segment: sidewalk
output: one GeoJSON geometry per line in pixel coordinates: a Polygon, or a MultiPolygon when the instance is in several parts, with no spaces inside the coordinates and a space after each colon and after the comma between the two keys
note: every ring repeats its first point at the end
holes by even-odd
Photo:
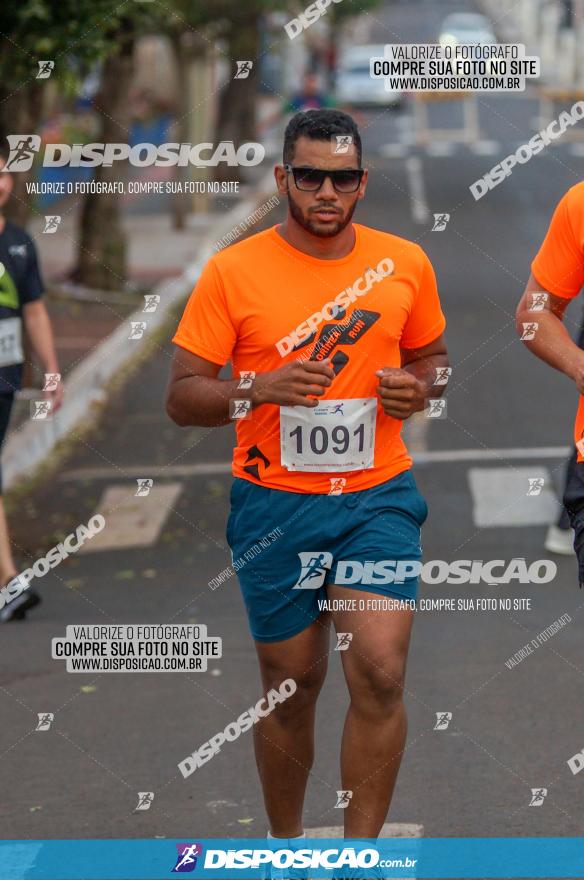
{"type": "Polygon", "coordinates": [[[40,399],[43,376],[37,365],[32,372],[33,388],[26,388],[17,396],[10,428],[3,452],[5,484],[8,489],[20,479],[30,477],[58,443],[78,425],[86,425],[96,405],[106,400],[108,383],[134,359],[142,356],[175,307],[188,296],[204,263],[214,252],[214,243],[252,213],[274,190],[273,179],[264,169],[264,178],[240,186],[238,196],[223,195],[210,202],[210,212],[188,215],[186,229],[177,232],[173,227],[171,214],[165,213],[137,213],[158,206],[125,199],[123,225],[127,237],[128,257],[128,283],[117,292],[92,291],[66,283],[74,264],[76,248],[74,213],[64,214],[56,234],[43,234],[43,217],[33,220],[29,228],[37,246],[41,268],[47,290],[46,301],[53,325],[61,372],[64,378],[65,400],[62,408],[50,422],[34,421],[30,419],[31,399],[40,399]],[[131,321],[147,322],[143,337],[130,340],[131,321]],[[161,298],[154,312],[144,313],[145,294],[156,294],[161,298]]]}

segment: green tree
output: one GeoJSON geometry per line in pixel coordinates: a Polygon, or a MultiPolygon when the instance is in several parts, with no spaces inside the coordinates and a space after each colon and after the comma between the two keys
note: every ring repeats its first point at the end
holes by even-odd
{"type": "MultiPolygon", "coordinates": [[[[182,45],[183,63],[188,64],[194,53],[203,51],[205,42],[211,39],[225,47],[222,51],[229,66],[229,76],[218,97],[216,129],[214,135],[216,141],[232,140],[238,145],[247,140],[253,140],[257,137],[256,122],[256,101],[259,82],[258,61],[260,50],[260,25],[263,16],[277,9],[286,9],[287,0],[214,0],[212,4],[203,0],[175,0],[176,16],[174,20],[180,35],[184,24],[189,29],[178,38],[182,45]],[[248,60],[254,63],[248,78],[234,80],[237,60],[248,60]],[[193,39],[188,32],[191,28],[198,38],[193,39]]],[[[232,179],[238,169],[221,164],[215,171],[215,179],[232,179]]],[[[186,88],[182,96],[191,103],[184,107],[180,117],[185,120],[201,96],[189,95],[186,88]]]]}
{"type": "MultiPolygon", "coordinates": [[[[126,240],[122,228],[119,193],[95,191],[85,195],[80,216],[79,238],[75,279],[88,287],[104,290],[119,289],[123,286],[126,274],[126,240]]],[[[128,95],[132,77],[134,52],[136,36],[136,23],[128,17],[117,21],[110,35],[110,45],[114,48],[107,55],[102,64],[99,90],[93,101],[100,123],[99,142],[109,143],[127,142],[131,120],[128,95]]],[[[93,180],[98,186],[114,182],[119,175],[119,169],[113,164],[109,167],[101,165],[94,169],[93,180]]]]}
{"type": "MultiPolygon", "coordinates": [[[[89,63],[107,52],[104,23],[115,15],[116,3],[112,0],[20,0],[0,4],[0,30],[3,40],[3,51],[0,55],[0,138],[4,143],[7,134],[36,133],[42,118],[45,97],[48,83],[56,80],[62,87],[69,88],[75,76],[73,63],[89,63]],[[36,79],[39,71],[38,61],[51,60],[56,65],[50,79],[36,79]]],[[[26,190],[26,184],[32,177],[32,171],[15,174],[14,195],[8,207],[9,216],[16,222],[26,223],[30,209],[30,202],[26,190]]]]}

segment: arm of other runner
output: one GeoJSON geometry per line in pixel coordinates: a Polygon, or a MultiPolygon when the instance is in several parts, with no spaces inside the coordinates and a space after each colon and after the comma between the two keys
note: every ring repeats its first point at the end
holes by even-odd
{"type": "Polygon", "coordinates": [[[379,379],[378,392],[385,415],[402,420],[409,418],[413,413],[424,409],[428,399],[441,397],[447,384],[436,384],[440,369],[448,367],[449,363],[444,335],[440,334],[432,343],[416,349],[402,349],[402,368],[383,368],[375,372],[379,379]]]}
{"type": "MultiPolygon", "coordinates": [[[[36,249],[32,239],[27,237],[27,246],[28,260],[23,284],[19,292],[22,304],[22,314],[23,322],[35,353],[42,364],[45,373],[59,373],[59,368],[50,318],[42,297],[44,287],[38,263],[36,249]]],[[[44,394],[45,399],[52,401],[52,413],[56,412],[62,404],[63,394],[63,384],[61,380],[54,385],[45,389],[44,394]]]]}
{"type": "Polygon", "coordinates": [[[584,394],[584,353],[572,340],[568,331],[563,323],[564,314],[571,298],[554,295],[539,283],[531,273],[516,311],[516,325],[518,333],[527,348],[542,360],[571,378],[575,382],[580,393],[584,394]],[[538,309],[534,309],[534,294],[546,294],[537,297],[538,309]]]}
{"type": "Polygon", "coordinates": [[[221,366],[176,346],[166,398],[166,410],[170,418],[180,426],[217,426],[230,424],[230,400],[251,399],[252,409],[265,404],[313,407],[318,403],[317,397],[323,394],[334,378],[330,358],[321,362],[307,361],[293,361],[273,371],[256,374],[249,389],[239,389],[240,379],[218,379],[221,366]]]}

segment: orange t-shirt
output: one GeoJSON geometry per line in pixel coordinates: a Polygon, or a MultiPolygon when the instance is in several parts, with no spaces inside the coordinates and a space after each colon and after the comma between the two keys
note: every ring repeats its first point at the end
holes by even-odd
{"type": "Polygon", "coordinates": [[[402,422],[384,414],[377,395],[378,368],[401,366],[400,348],[419,348],[435,340],[446,328],[431,263],[419,245],[390,234],[355,224],[356,241],[352,251],[344,258],[328,260],[311,257],[288,244],[274,227],[250,237],[219,252],[208,261],[187,304],[173,342],[208,361],[224,366],[231,359],[234,378],[242,371],[268,372],[294,360],[332,358],[336,376],[319,400],[320,427],[294,422],[295,413],[302,409],[301,420],[315,418],[309,408],[293,408],[291,422],[286,414],[290,409],[267,403],[251,411],[247,418],[237,419],[237,441],[233,461],[233,475],[270,488],[297,492],[330,494],[335,480],[345,493],[370,488],[409,468],[412,462],[400,435],[402,422]],[[351,423],[351,444],[343,470],[321,468],[323,447],[332,459],[349,444],[349,431],[343,424],[343,412],[359,410],[351,423]],[[297,469],[286,457],[305,449],[316,470],[297,469]],[[363,440],[370,445],[370,459],[366,465],[353,468],[351,462],[363,463],[363,440]],[[289,450],[286,454],[280,438],[281,429],[289,450]]]}
{"type": "MultiPolygon", "coordinates": [[[[570,189],[561,199],[554,213],[548,231],[539,251],[532,263],[532,274],[543,288],[556,296],[571,299],[577,296],[584,285],[584,181],[570,189]]],[[[584,461],[582,440],[584,440],[584,397],[581,394],[574,427],[574,441],[578,450],[578,461],[584,461]]]]}

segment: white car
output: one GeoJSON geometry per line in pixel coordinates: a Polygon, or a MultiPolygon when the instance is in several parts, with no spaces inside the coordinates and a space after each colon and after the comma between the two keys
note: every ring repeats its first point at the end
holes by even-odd
{"type": "Polygon", "coordinates": [[[438,41],[441,45],[472,44],[490,44],[498,42],[490,22],[485,16],[475,13],[453,13],[445,18],[440,30],[438,41]]]}
{"type": "Polygon", "coordinates": [[[379,45],[364,45],[351,48],[341,56],[338,65],[335,93],[336,99],[339,104],[370,106],[374,105],[392,107],[398,106],[402,102],[403,94],[399,91],[386,91],[384,79],[373,79],[370,75],[370,61],[372,57],[384,57],[384,44],[379,45]]]}

